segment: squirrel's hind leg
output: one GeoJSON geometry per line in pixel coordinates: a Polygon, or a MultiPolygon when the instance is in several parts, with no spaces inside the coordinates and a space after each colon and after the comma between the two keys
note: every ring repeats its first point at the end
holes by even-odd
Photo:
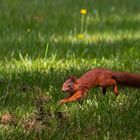
{"type": "Polygon", "coordinates": [[[117,87],[117,82],[113,79],[110,78],[106,79],[101,79],[103,80],[99,82],[101,83],[99,83],[102,88],[102,91],[104,95],[106,92],[106,88],[112,86],[113,86],[113,90],[115,95],[118,96],[119,93],[117,87]]]}
{"type": "Polygon", "coordinates": [[[102,87],[102,91],[103,95],[106,95],[106,87],[102,87]]]}

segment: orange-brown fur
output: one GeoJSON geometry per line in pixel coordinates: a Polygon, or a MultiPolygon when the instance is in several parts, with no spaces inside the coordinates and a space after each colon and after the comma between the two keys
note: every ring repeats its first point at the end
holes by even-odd
{"type": "Polygon", "coordinates": [[[96,87],[98,86],[102,88],[102,92],[105,96],[106,92],[106,88],[112,86],[115,94],[116,96],[120,93],[118,93],[117,84],[125,86],[133,87],[138,88],[140,88],[140,76],[139,74],[135,74],[124,72],[114,72],[110,70],[108,70],[101,68],[95,68],[87,72],[82,76],[78,79],[77,78],[73,76],[69,78],[69,79],[64,82],[62,89],[64,91],[70,93],[70,95],[69,97],[64,99],[59,102],[61,103],[65,103],[75,101],[80,99],[84,96],[85,96],[87,91],[91,88],[96,87]]]}

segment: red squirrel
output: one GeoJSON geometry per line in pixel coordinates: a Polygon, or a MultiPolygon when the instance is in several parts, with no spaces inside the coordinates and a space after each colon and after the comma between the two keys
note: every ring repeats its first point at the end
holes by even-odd
{"type": "Polygon", "coordinates": [[[118,93],[117,85],[127,86],[129,87],[140,88],[140,76],[139,74],[135,74],[124,72],[116,72],[102,68],[95,68],[87,72],[82,76],[78,79],[74,76],[71,77],[67,79],[64,83],[62,87],[62,91],[66,92],[70,94],[70,96],[62,100],[60,100],[60,104],[66,103],[68,102],[72,102],[80,99],[85,96],[88,90],[94,87],[100,87],[102,88],[102,92],[105,96],[106,92],[106,89],[109,87],[113,87],[113,90],[116,96],[118,96],[119,92],[118,93]]]}

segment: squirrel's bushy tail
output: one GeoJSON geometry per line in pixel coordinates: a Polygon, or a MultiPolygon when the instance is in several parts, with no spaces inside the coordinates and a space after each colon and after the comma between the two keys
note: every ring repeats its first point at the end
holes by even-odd
{"type": "Polygon", "coordinates": [[[139,74],[135,74],[123,72],[113,72],[113,79],[115,79],[116,80],[118,84],[126,86],[140,88],[140,75],[139,74]]]}

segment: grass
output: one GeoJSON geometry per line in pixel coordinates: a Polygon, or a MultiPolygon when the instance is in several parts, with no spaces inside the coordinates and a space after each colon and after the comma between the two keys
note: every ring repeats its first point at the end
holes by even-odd
{"type": "Polygon", "coordinates": [[[132,72],[136,73],[140,73],[140,27],[139,0],[131,1],[133,0],[117,0],[83,1],[79,0],[75,1],[65,0],[49,0],[45,1],[33,0],[30,1],[26,0],[22,1],[16,0],[1,0],[0,9],[0,114],[1,118],[0,129],[0,139],[89,139],[101,139],[106,140],[119,139],[140,139],[140,91],[137,89],[124,88],[124,89],[119,88],[120,94],[116,99],[111,89],[108,90],[106,96],[102,96],[99,89],[90,90],[86,99],[81,103],[76,102],[64,105],[59,105],[58,101],[66,96],[61,91],[61,87],[66,78],[70,75],[75,75],[79,77],[87,71],[95,67],[103,67],[115,70],[132,72]],[[79,11],[83,8],[87,8],[87,13],[83,18],[79,11]]]}

